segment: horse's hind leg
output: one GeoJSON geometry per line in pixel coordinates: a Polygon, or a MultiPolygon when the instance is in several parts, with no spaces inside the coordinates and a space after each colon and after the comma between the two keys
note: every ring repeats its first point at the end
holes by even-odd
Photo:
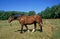
{"type": "Polygon", "coordinates": [[[25,26],[28,32],[30,32],[26,24],[25,26]]]}
{"type": "Polygon", "coordinates": [[[38,23],[38,24],[40,28],[40,32],[42,32],[42,27],[41,23],[38,23]]]}
{"type": "Polygon", "coordinates": [[[34,32],[36,31],[36,23],[34,23],[34,29],[31,31],[34,32]]]}

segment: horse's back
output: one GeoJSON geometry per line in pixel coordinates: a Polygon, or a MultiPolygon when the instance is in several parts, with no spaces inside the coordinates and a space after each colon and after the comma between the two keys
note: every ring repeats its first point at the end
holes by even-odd
{"type": "Polygon", "coordinates": [[[25,16],[21,16],[20,19],[19,19],[22,24],[30,24],[34,22],[40,23],[42,19],[41,18],[39,15],[35,15],[27,16],[23,15],[25,16]]]}
{"type": "Polygon", "coordinates": [[[36,20],[31,16],[22,16],[20,20],[22,23],[22,21],[26,24],[30,24],[34,22],[36,20]]]}
{"type": "Polygon", "coordinates": [[[21,19],[26,20],[34,19],[35,20],[41,20],[41,17],[39,15],[35,15],[27,16],[23,15],[25,16],[21,16],[21,19]]]}

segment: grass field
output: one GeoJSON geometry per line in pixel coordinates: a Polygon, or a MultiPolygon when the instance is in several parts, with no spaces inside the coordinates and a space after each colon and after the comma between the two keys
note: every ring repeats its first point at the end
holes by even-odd
{"type": "MultiPolygon", "coordinates": [[[[20,30],[20,25],[18,21],[14,21],[11,23],[11,27],[9,24],[7,20],[0,20],[0,39],[60,39],[60,19],[43,19],[43,32],[39,32],[38,30],[35,32],[30,32],[28,33],[27,31],[22,34],[21,34],[19,30],[20,30]]],[[[28,25],[29,29],[33,29],[33,23],[32,25],[28,25]]],[[[37,29],[39,29],[38,24],[37,25],[37,29]]],[[[25,26],[24,29],[26,29],[25,26]]]]}

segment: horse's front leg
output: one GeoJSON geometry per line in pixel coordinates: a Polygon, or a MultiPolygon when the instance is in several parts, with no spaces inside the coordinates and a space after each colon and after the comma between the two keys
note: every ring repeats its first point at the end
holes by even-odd
{"type": "Polygon", "coordinates": [[[21,25],[21,32],[19,33],[23,33],[23,25],[21,25]]]}
{"type": "Polygon", "coordinates": [[[28,32],[30,32],[26,24],[25,26],[28,32]]]}
{"type": "Polygon", "coordinates": [[[34,23],[34,29],[31,31],[34,32],[36,31],[36,23],[34,23]]]}

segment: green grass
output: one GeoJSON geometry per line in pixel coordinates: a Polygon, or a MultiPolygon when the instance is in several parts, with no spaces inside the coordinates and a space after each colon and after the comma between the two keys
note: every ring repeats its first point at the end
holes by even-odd
{"type": "MultiPolygon", "coordinates": [[[[21,27],[19,26],[21,26],[18,21],[14,21],[11,23],[11,27],[7,20],[0,20],[0,39],[60,39],[60,19],[43,19],[43,32],[35,31],[37,32],[30,32],[28,33],[27,31],[22,34],[21,35],[20,31],[17,30],[20,30],[21,27]]],[[[33,29],[33,25],[34,27],[33,23],[32,25],[28,25],[29,29],[33,29]]],[[[39,29],[38,24],[37,25],[37,29],[39,29]]],[[[25,26],[24,29],[26,29],[25,26]]]]}

